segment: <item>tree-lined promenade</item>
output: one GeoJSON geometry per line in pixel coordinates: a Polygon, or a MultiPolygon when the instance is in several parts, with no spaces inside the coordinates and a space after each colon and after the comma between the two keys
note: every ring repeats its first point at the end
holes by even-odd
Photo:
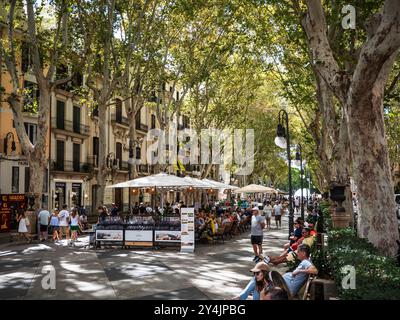
{"type": "MultiPolygon", "coordinates": [[[[48,157],[51,93],[62,85],[73,84],[78,74],[84,79],[82,85],[74,86],[74,93],[79,99],[87,114],[98,113],[98,170],[95,175],[96,185],[96,207],[102,202],[109,172],[106,126],[106,113],[117,104],[115,96],[121,97],[128,119],[130,145],[138,140],[135,118],[144,107],[154,110],[159,128],[165,131],[178,115],[189,117],[191,129],[200,136],[203,128],[214,128],[231,130],[250,128],[255,130],[253,159],[256,166],[250,175],[237,177],[241,184],[254,182],[286,187],[287,163],[274,142],[279,111],[283,106],[290,115],[291,141],[302,146],[307,170],[312,172],[313,182],[322,193],[336,186],[345,186],[347,198],[345,206],[348,213],[352,213],[350,181],[354,182],[358,207],[358,236],[366,239],[385,255],[395,256],[399,236],[394,197],[395,169],[399,162],[399,90],[400,4],[397,0],[376,1],[342,11],[346,1],[322,2],[318,0],[290,1],[239,1],[234,0],[190,1],[117,0],[101,1],[62,0],[50,2],[2,0],[0,13],[1,25],[0,58],[3,66],[0,97],[3,106],[11,109],[19,144],[30,168],[29,192],[36,196],[35,206],[39,209],[48,157]],[[23,80],[27,73],[34,78],[40,93],[31,104],[31,110],[37,114],[37,135],[35,141],[31,141],[26,131],[23,111],[30,93],[23,80]],[[181,93],[172,99],[170,95],[177,87],[181,93]],[[28,61],[28,70],[23,70],[22,63],[28,61]],[[343,18],[350,24],[348,28],[343,27],[343,18]]],[[[207,177],[213,169],[213,163],[201,164],[201,178],[207,177]]],[[[241,169],[237,163],[225,169],[234,175],[241,169]]],[[[137,177],[136,166],[132,166],[132,179],[137,177]]]]}

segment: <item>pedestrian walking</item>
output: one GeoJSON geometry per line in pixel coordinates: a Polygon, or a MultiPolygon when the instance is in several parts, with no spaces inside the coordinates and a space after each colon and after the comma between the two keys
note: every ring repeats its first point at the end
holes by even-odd
{"type": "Polygon", "coordinates": [[[263,211],[266,222],[266,226],[269,231],[271,227],[271,219],[273,208],[268,200],[267,202],[266,200],[266,204],[264,206],[263,211]]]}
{"type": "Polygon", "coordinates": [[[59,216],[59,227],[60,239],[61,241],[63,237],[63,233],[67,234],[66,235],[66,239],[68,242],[69,238],[69,229],[70,215],[67,209],[67,205],[65,203],[63,206],[62,204],[62,209],[59,213],[58,218],[59,216]]]}
{"type": "Polygon", "coordinates": [[[46,241],[48,237],[48,227],[50,220],[51,215],[49,211],[44,208],[39,212],[38,217],[38,218],[40,225],[40,241],[46,241]]]}
{"type": "Polygon", "coordinates": [[[53,237],[53,241],[56,242],[60,240],[59,237],[59,224],[58,209],[54,209],[52,213],[52,215],[50,219],[50,224],[51,232],[53,237]]]}
{"type": "Polygon", "coordinates": [[[280,229],[281,227],[281,223],[282,207],[278,200],[273,208],[273,210],[275,218],[276,225],[277,229],[280,229]]]}
{"type": "Polygon", "coordinates": [[[79,220],[79,216],[77,210],[74,208],[71,213],[71,240],[70,245],[72,245],[76,240],[77,242],[77,235],[80,225],[79,220]]]}
{"type": "Polygon", "coordinates": [[[21,237],[24,236],[27,241],[27,243],[31,243],[32,239],[28,236],[28,231],[27,227],[31,226],[30,225],[30,222],[28,218],[26,216],[24,211],[21,211],[17,218],[18,224],[19,222],[18,228],[18,232],[21,237]]]}
{"type": "Polygon", "coordinates": [[[265,226],[265,222],[264,217],[260,215],[258,207],[253,207],[252,211],[251,226],[251,243],[253,247],[254,255],[255,255],[253,261],[257,262],[261,261],[260,255],[262,254],[263,231],[263,230],[265,226]]]}

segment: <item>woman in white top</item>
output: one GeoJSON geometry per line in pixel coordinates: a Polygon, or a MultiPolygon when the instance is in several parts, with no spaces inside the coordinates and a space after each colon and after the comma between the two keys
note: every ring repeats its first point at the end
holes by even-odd
{"type": "Polygon", "coordinates": [[[77,239],[77,233],[79,229],[80,225],[79,216],[76,208],[74,208],[71,213],[71,233],[72,242],[76,241],[77,239]]]}
{"type": "Polygon", "coordinates": [[[18,233],[21,235],[19,236],[24,236],[27,241],[27,243],[31,243],[32,239],[30,237],[29,239],[28,233],[27,226],[29,226],[29,221],[26,217],[24,212],[23,211],[18,215],[17,220],[19,222],[18,233]]]}

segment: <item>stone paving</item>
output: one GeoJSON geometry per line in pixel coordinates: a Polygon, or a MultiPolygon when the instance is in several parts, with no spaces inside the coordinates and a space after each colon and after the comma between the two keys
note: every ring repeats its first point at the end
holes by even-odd
{"type": "MultiPolygon", "coordinates": [[[[169,248],[156,250],[108,248],[96,250],[86,248],[88,237],[82,237],[75,247],[68,247],[65,239],[62,243],[10,244],[0,246],[0,299],[227,299],[239,294],[251,278],[250,269],[255,265],[252,261],[253,255],[248,232],[227,240],[223,244],[197,244],[195,253],[181,253],[176,249],[169,248]],[[43,268],[50,265],[56,270],[56,289],[43,290],[42,280],[46,273],[42,273],[43,268]]],[[[272,229],[264,231],[264,253],[275,255],[280,253],[287,238],[287,217],[283,216],[281,230],[272,229]]],[[[283,273],[287,269],[283,265],[275,269],[283,273]]]]}

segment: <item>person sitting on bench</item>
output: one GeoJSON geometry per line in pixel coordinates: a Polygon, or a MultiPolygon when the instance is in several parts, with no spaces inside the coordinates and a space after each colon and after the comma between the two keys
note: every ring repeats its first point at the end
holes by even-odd
{"type": "Polygon", "coordinates": [[[292,261],[296,260],[297,250],[300,244],[305,244],[311,247],[314,241],[314,236],[313,238],[310,234],[310,229],[308,228],[303,228],[302,233],[302,237],[297,241],[293,244],[292,244],[290,248],[286,250],[279,256],[274,257],[268,256],[267,259],[268,263],[273,263],[271,264],[277,265],[288,261],[292,261]]]}
{"type": "Polygon", "coordinates": [[[310,260],[310,250],[311,252],[310,246],[305,244],[301,244],[298,248],[297,258],[301,261],[297,268],[292,272],[284,273],[283,278],[292,296],[296,296],[299,291],[303,285],[307,282],[309,275],[317,275],[318,271],[315,267],[310,260]]]}
{"type": "Polygon", "coordinates": [[[289,300],[288,293],[283,289],[279,287],[271,287],[273,288],[264,287],[260,294],[260,300],[289,300]]]}

